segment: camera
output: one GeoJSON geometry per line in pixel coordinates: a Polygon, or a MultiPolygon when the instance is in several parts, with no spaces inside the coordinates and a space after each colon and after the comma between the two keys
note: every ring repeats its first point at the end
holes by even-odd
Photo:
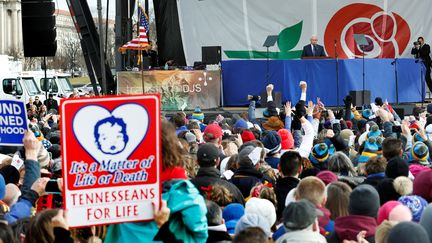
{"type": "Polygon", "coordinates": [[[416,41],[412,44],[415,45],[419,45],[421,44],[417,41],[416,41]]]}

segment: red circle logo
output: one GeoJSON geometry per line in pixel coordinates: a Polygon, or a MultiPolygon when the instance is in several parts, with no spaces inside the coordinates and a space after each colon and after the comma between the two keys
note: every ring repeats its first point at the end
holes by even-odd
{"type": "Polygon", "coordinates": [[[335,51],[334,46],[335,40],[339,58],[349,58],[362,57],[363,53],[359,46],[356,43],[353,36],[355,34],[364,34],[369,44],[363,48],[366,57],[371,58],[394,58],[402,55],[406,48],[410,39],[411,32],[408,23],[399,15],[393,12],[387,13],[377,5],[356,3],[346,6],[342,8],[333,15],[326,28],[324,36],[324,43],[326,51],[329,56],[335,56],[335,51]]]}

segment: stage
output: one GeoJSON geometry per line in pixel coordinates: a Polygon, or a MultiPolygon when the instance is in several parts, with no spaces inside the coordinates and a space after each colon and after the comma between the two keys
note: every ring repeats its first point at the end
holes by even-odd
{"type": "MultiPolygon", "coordinates": [[[[339,101],[339,105],[343,105],[343,98],[352,90],[362,90],[363,68],[362,59],[344,59],[338,61],[339,87],[339,97],[337,97],[336,64],[336,59],[326,59],[322,60],[269,60],[269,83],[275,84],[275,91],[282,92],[282,101],[288,101],[297,102],[300,97],[299,81],[304,80],[308,82],[307,99],[315,101],[318,96],[326,106],[337,106],[339,101]]],[[[398,81],[398,103],[421,102],[425,94],[424,67],[414,59],[392,59],[365,59],[365,89],[371,91],[371,100],[378,96],[386,99],[391,103],[396,103],[396,72],[398,81]]],[[[248,102],[246,98],[248,94],[260,95],[266,88],[267,60],[231,60],[222,62],[223,106],[246,106],[248,102]]]]}

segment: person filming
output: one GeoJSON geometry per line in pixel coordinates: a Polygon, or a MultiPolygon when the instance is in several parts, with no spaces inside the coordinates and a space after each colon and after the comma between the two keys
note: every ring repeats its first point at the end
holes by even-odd
{"type": "Polygon", "coordinates": [[[432,90],[431,69],[430,71],[432,60],[431,62],[430,51],[430,46],[424,42],[424,38],[422,37],[418,37],[417,41],[413,43],[415,45],[412,49],[411,53],[415,58],[420,59],[421,59],[426,69],[425,75],[427,85],[430,91],[432,91],[432,90]]]}

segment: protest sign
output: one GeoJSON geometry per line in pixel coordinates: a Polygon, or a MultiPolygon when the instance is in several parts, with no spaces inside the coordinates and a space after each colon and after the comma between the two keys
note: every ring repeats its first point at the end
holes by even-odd
{"type": "Polygon", "coordinates": [[[64,206],[68,210],[69,224],[73,227],[150,220],[153,218],[153,207],[152,202],[159,206],[160,200],[160,146],[160,95],[140,95],[138,96],[120,96],[114,97],[64,100],[61,104],[62,155],[64,186],[64,206]]]}
{"type": "Polygon", "coordinates": [[[28,128],[28,125],[26,111],[26,107],[24,102],[19,100],[0,100],[0,145],[20,146],[23,144],[22,140],[25,132],[28,128]]]}

